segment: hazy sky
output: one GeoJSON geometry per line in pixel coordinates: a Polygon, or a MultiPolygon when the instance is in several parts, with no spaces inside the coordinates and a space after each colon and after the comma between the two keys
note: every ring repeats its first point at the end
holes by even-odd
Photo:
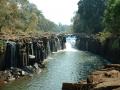
{"type": "Polygon", "coordinates": [[[38,9],[40,9],[43,13],[46,18],[56,23],[57,25],[60,21],[60,23],[65,24],[71,24],[71,19],[74,15],[74,12],[77,11],[77,6],[78,8],[77,4],[79,0],[28,0],[31,2],[37,5],[38,9]]]}

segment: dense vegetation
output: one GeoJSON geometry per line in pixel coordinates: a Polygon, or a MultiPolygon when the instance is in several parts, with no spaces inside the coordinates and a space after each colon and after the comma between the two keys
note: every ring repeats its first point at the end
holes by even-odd
{"type": "MultiPolygon", "coordinates": [[[[45,18],[42,12],[43,11],[38,10],[36,6],[34,4],[30,3],[29,4],[29,0],[0,0],[0,31],[1,33],[14,34],[36,33],[41,32],[66,32],[66,30],[70,30],[67,32],[72,32],[71,30],[71,26],[64,25],[60,24],[58,25],[51,21],[45,18]]],[[[120,0],[80,0],[78,4],[78,10],[76,13],[76,14],[73,19],[73,28],[74,32],[78,33],[82,32],[92,34],[90,33],[95,34],[102,31],[107,32],[118,34],[120,33],[120,24],[119,26],[120,20],[120,0]]],[[[101,34],[105,36],[106,36],[106,34],[100,33],[101,34]]]]}
{"type": "Polygon", "coordinates": [[[60,32],[60,28],[59,25],[57,25],[53,22],[45,18],[41,11],[37,9],[37,8],[34,4],[30,3],[29,4],[29,0],[0,0],[0,32],[2,33],[13,34],[17,35],[15,34],[25,34],[25,33],[29,34],[38,33],[38,31],[41,32],[60,32]]]}
{"type": "Polygon", "coordinates": [[[78,10],[75,17],[73,18],[74,22],[74,27],[73,27],[75,31],[75,32],[79,32],[92,33],[96,33],[100,31],[102,31],[102,26],[101,21],[102,23],[102,17],[104,12],[105,6],[105,0],[80,0],[78,4],[78,10]]]}
{"type": "Polygon", "coordinates": [[[105,27],[105,30],[115,34],[119,34],[120,32],[120,0],[108,0],[107,5],[107,9],[106,7],[105,14],[103,19],[103,23],[105,27]]]}
{"type": "Polygon", "coordinates": [[[74,26],[73,24],[74,32],[79,32],[90,33],[94,34],[102,31],[107,32],[113,33],[116,34],[120,33],[120,24],[119,26],[120,22],[120,0],[80,0],[78,4],[78,12],[77,10],[76,14],[73,19],[74,21],[74,26]]]}
{"type": "Polygon", "coordinates": [[[86,37],[85,36],[85,40],[84,38],[80,41],[79,39],[78,42],[79,42],[78,47],[79,48],[83,50],[87,50],[94,53],[101,55],[105,57],[114,63],[120,63],[119,58],[120,60],[120,0],[80,0],[78,4],[78,12],[77,10],[76,14],[73,19],[74,21],[73,25],[74,31],[74,32],[79,33],[86,33],[83,35],[90,34],[89,37],[90,38],[86,37]],[[86,44],[86,48],[85,46],[86,44]]]}

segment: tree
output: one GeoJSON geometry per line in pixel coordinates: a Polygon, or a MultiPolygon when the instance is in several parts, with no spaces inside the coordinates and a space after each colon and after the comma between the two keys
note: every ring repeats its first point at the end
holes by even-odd
{"type": "Polygon", "coordinates": [[[53,22],[45,18],[41,11],[37,9],[36,5],[31,3],[30,4],[28,0],[0,0],[0,32],[2,32],[8,34],[23,34],[24,31],[25,34],[32,33],[30,34],[37,32],[53,32],[58,30],[58,26],[53,22]]]}
{"type": "Polygon", "coordinates": [[[74,18],[74,26],[75,32],[79,32],[92,33],[97,33],[101,31],[102,31],[102,26],[101,24],[103,15],[105,8],[105,0],[80,0],[78,4],[78,11],[75,17],[74,18]]]}
{"type": "Polygon", "coordinates": [[[1,0],[0,3],[0,31],[4,32],[7,31],[11,31],[11,33],[14,29],[15,31],[15,22],[18,17],[18,14],[16,2],[14,2],[11,0],[1,0]]]}
{"type": "Polygon", "coordinates": [[[118,33],[120,33],[120,0],[108,0],[107,7],[105,11],[105,13],[103,21],[105,27],[105,31],[109,31],[109,32],[117,34],[118,33]]]}

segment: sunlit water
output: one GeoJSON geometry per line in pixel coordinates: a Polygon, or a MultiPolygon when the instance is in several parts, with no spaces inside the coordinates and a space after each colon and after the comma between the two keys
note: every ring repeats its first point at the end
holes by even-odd
{"type": "Polygon", "coordinates": [[[66,44],[67,46],[65,50],[54,53],[48,57],[46,65],[48,67],[46,68],[39,74],[34,75],[32,78],[20,80],[18,81],[14,81],[8,84],[3,87],[0,88],[0,90],[61,90],[63,81],[64,82],[69,82],[73,83],[78,82],[83,79],[87,79],[86,78],[93,70],[98,69],[104,65],[108,63],[104,58],[103,60],[103,58],[91,53],[83,51],[79,51],[75,49],[72,48],[71,43],[70,41],[72,41],[72,44],[74,44],[75,39],[69,40],[71,39],[69,38],[67,38],[67,42],[66,44]]]}

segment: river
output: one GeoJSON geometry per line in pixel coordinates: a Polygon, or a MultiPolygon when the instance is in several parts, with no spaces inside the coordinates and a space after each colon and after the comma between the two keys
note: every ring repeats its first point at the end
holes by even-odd
{"type": "Polygon", "coordinates": [[[0,90],[61,90],[63,81],[64,82],[69,82],[73,83],[78,82],[83,79],[87,79],[86,78],[90,73],[96,69],[98,69],[102,67],[103,66],[109,62],[103,58],[99,56],[86,51],[80,51],[72,48],[71,45],[75,43],[75,38],[69,38],[69,37],[67,38],[66,49],[61,51],[60,51],[56,53],[53,53],[47,58],[46,63],[46,67],[40,74],[36,74],[31,78],[27,78],[20,80],[14,81],[7,84],[2,87],[0,87],[0,90]]]}

